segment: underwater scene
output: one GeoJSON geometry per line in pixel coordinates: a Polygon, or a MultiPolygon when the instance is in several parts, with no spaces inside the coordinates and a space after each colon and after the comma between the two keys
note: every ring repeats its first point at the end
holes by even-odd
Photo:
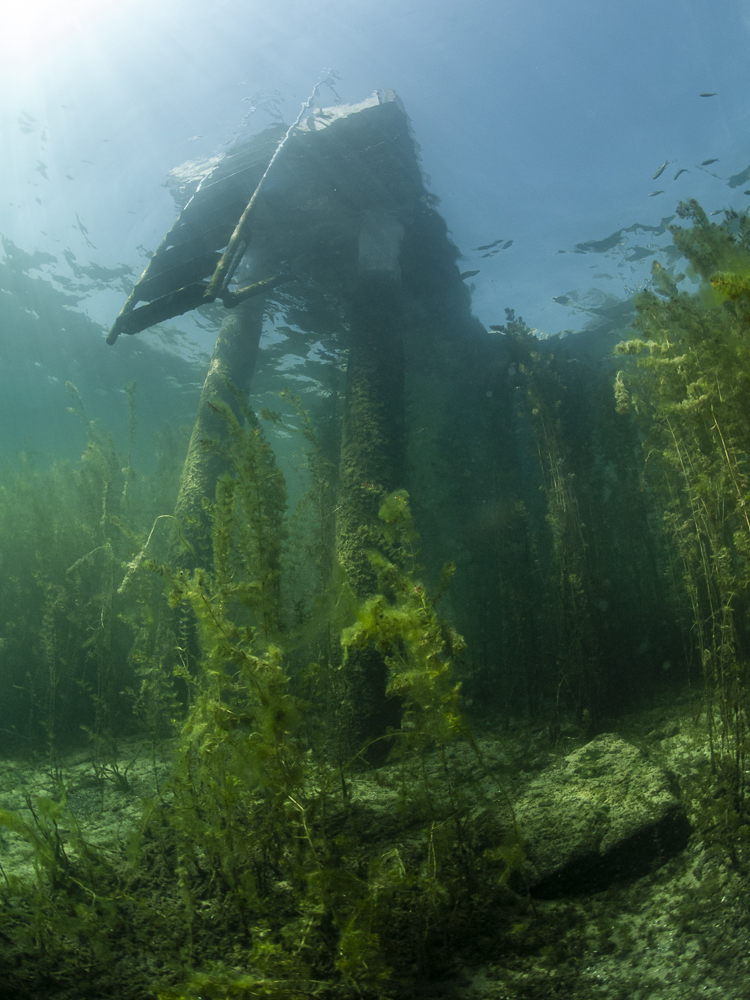
{"type": "Polygon", "coordinates": [[[445,998],[452,1000],[750,1000],[750,66],[748,4],[640,1],[621,6],[537,0],[255,2],[33,0],[8,12],[0,44],[0,178],[0,1000],[301,1000],[445,998]]]}

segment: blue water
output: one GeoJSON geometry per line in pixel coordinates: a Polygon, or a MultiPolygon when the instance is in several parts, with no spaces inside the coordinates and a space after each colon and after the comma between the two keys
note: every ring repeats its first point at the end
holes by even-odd
{"type": "MultiPolygon", "coordinates": [[[[509,306],[544,336],[583,326],[596,309],[625,298],[647,281],[653,252],[671,242],[661,220],[672,217],[679,199],[696,196],[709,212],[748,206],[748,40],[750,16],[741,2],[627,3],[483,0],[454,3],[341,0],[313,4],[283,0],[273,4],[126,1],[115,5],[78,0],[63,8],[37,0],[14,7],[0,40],[0,116],[4,153],[0,160],[0,235],[38,263],[28,271],[37,285],[16,287],[5,274],[3,290],[25,314],[3,312],[0,345],[6,393],[2,418],[3,450],[15,451],[30,436],[41,451],[60,446],[59,416],[67,377],[99,398],[101,415],[115,419],[122,382],[154,373],[148,348],[177,350],[182,357],[201,360],[193,374],[168,360],[180,389],[169,403],[188,419],[215,331],[190,315],[170,325],[184,335],[166,346],[157,333],[141,334],[141,346],[118,344],[116,357],[98,341],[179,210],[166,184],[168,173],[187,161],[221,155],[238,136],[256,133],[273,121],[293,121],[317,80],[329,77],[316,99],[321,106],[359,102],[379,88],[395,89],[411,118],[422,166],[462,258],[461,271],[472,271],[473,309],[484,325],[500,322],[509,306]],[[60,309],[77,313],[78,332],[60,331],[60,309]],[[55,317],[34,319],[44,296],[55,317]]],[[[142,405],[159,407],[151,390],[142,405]]]]}
{"type": "MultiPolygon", "coordinates": [[[[694,292],[698,280],[674,250],[669,229],[681,201],[697,199],[715,223],[750,208],[750,7],[746,0],[378,0],[22,0],[0,17],[0,746],[41,759],[58,795],[58,750],[91,738],[95,777],[123,789],[114,737],[148,730],[154,743],[179,729],[190,680],[212,661],[185,623],[165,610],[162,576],[185,607],[187,549],[201,571],[190,586],[194,601],[214,587],[223,603],[244,572],[249,623],[280,632],[286,671],[318,700],[324,725],[338,696],[341,630],[353,627],[355,600],[334,565],[349,543],[360,560],[371,543],[395,560],[378,585],[422,623],[408,642],[435,646],[434,664],[453,659],[469,716],[536,720],[522,766],[560,739],[585,741],[626,706],[696,678],[694,625],[673,562],[668,565],[638,436],[642,426],[614,414],[612,345],[629,335],[633,296],[648,286],[655,259],[694,292]],[[106,344],[107,332],[189,196],[183,181],[264,132],[364,102],[376,93],[409,117],[410,221],[398,266],[388,254],[399,224],[325,183],[308,193],[298,166],[272,165],[260,209],[261,263],[303,244],[304,220],[318,227],[299,273],[309,297],[271,296],[249,396],[286,478],[288,540],[283,551],[283,629],[252,594],[273,600],[281,520],[269,522],[270,553],[244,560],[260,523],[284,506],[266,451],[255,452],[247,482],[266,499],[245,511],[247,530],[214,507],[214,559],[200,548],[202,505],[174,506],[186,446],[225,309],[217,302],[106,344]],[[409,329],[376,358],[370,315],[391,317],[402,270],[409,329]],[[388,256],[387,281],[350,296],[355,266],[388,256]],[[353,329],[350,373],[379,388],[377,421],[346,380],[348,333],[353,329]],[[429,593],[467,641],[437,630],[429,593]],[[368,447],[381,431],[391,450],[391,467],[375,447],[371,477],[368,447]],[[349,249],[348,270],[330,268],[337,239],[349,249]],[[417,245],[439,272],[432,276],[407,256],[417,245]],[[222,538],[247,549],[220,563],[222,538]],[[390,499],[376,531],[377,492],[390,499]],[[283,226],[274,227],[273,205],[284,207],[283,226]],[[173,511],[189,510],[177,533],[173,511]]],[[[13,980],[35,980],[25,955],[45,950],[40,921],[12,953],[13,980]]],[[[67,952],[65,899],[50,875],[51,903],[67,975],[79,974],[67,952]]],[[[113,920],[100,932],[148,952],[161,903],[131,941],[113,920]]],[[[100,892],[73,878],[86,900],[74,912],[92,928],[100,892]]],[[[0,882],[0,908],[9,934],[25,919],[0,882]]],[[[196,936],[195,956],[175,955],[170,982],[186,979],[205,944],[196,936]]],[[[180,928],[189,892],[163,891],[180,928]]],[[[382,859],[383,886],[402,862],[390,845],[382,859]]],[[[205,956],[242,963],[221,938],[205,956]]],[[[230,624],[233,655],[253,635],[230,624]]],[[[136,969],[149,993],[163,970],[136,969]]],[[[137,963],[112,973],[115,997],[137,963]]],[[[744,476],[745,440],[729,456],[744,476]]],[[[7,994],[0,932],[0,1000],[7,994]]],[[[235,731],[218,712],[212,726],[235,731]]],[[[516,840],[501,838],[505,860],[516,840]]]]}

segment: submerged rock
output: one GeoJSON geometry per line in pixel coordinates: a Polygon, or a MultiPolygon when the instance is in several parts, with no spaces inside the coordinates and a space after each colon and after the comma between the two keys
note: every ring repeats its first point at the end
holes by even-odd
{"type": "Polygon", "coordinates": [[[526,878],[534,896],[545,898],[585,894],[602,890],[614,882],[639,878],[685,848],[690,834],[690,826],[673,777],[638,748],[613,734],[603,734],[563,759],[559,767],[551,768],[531,782],[515,806],[516,819],[525,843],[526,878]]]}

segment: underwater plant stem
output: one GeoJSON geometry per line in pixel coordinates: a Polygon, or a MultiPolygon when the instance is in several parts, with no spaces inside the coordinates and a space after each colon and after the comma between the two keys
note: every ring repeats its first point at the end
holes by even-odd
{"type": "Polygon", "coordinates": [[[133,577],[142,564],[147,550],[157,525],[160,520],[165,518],[175,521],[179,532],[181,533],[181,529],[179,521],[173,515],[167,514],[158,515],[152,526],[146,541],[132,561],[128,564],[128,568],[125,576],[117,591],[118,595],[124,594],[128,588],[133,577]]]}
{"type": "Polygon", "coordinates": [[[738,496],[738,505],[741,511],[748,529],[750,530],[750,519],[748,516],[745,499],[735,476],[735,464],[731,461],[727,447],[712,404],[711,411],[714,421],[714,428],[719,436],[722,448],[732,480],[738,496]]]}

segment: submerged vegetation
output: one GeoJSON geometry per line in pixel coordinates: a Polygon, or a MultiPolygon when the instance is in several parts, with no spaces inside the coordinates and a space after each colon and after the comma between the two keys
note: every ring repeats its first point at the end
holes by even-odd
{"type": "MultiPolygon", "coordinates": [[[[618,346],[539,340],[512,311],[457,372],[484,406],[477,432],[449,412],[407,489],[387,490],[367,478],[359,487],[379,513],[353,533],[376,583],[366,595],[352,592],[336,554],[337,434],[320,439],[318,415],[285,392],[286,417],[265,410],[260,419],[240,394],[212,406],[226,433],[201,445],[224,465],[200,523],[181,524],[174,514],[185,436],[159,437],[156,473],[143,477],[134,466],[136,388],[128,384],[129,448],[122,455],[70,384],[70,411],[86,438],[80,463],[7,462],[0,493],[0,649],[4,703],[0,713],[6,751],[35,757],[52,782],[54,795],[27,794],[23,810],[0,810],[1,834],[28,844],[28,872],[0,871],[0,973],[22,993],[42,995],[85,975],[102,996],[183,1000],[387,993],[450,977],[489,938],[520,949],[532,907],[523,878],[523,833],[470,725],[503,729],[525,719],[553,750],[607,731],[621,708],[668,686],[687,686],[710,737],[712,771],[692,788],[700,831],[739,862],[750,827],[747,792],[750,550],[750,369],[747,346],[750,303],[750,226],[743,216],[713,225],[695,202],[679,208],[690,228],[672,228],[698,289],[680,292],[683,277],[654,264],[653,287],[637,296],[633,335],[618,346]],[[86,737],[94,783],[133,796],[132,765],[121,747],[131,736],[148,746],[157,776],[138,825],[124,826],[115,841],[94,837],[72,803],[63,757],[86,737]],[[341,736],[348,663],[365,651],[382,663],[392,724],[356,748],[341,736]],[[269,441],[275,430],[296,434],[304,449],[305,488],[290,513],[285,473],[269,441]],[[440,544],[419,538],[419,477],[431,484],[440,510],[440,544]],[[482,467],[465,473],[467,441],[476,439],[482,467]]],[[[430,395],[411,388],[411,412],[430,395]]]]}
{"type": "MultiPolygon", "coordinates": [[[[60,460],[47,464],[23,453],[15,466],[6,458],[0,497],[0,531],[3,539],[0,590],[4,696],[0,712],[1,742],[9,748],[53,755],[77,740],[82,725],[99,741],[128,731],[133,711],[127,688],[133,686],[142,652],[133,647],[133,623],[143,626],[152,614],[155,589],[139,579],[125,601],[117,598],[123,569],[142,546],[157,515],[169,510],[180,472],[173,436],[167,431],[156,438],[156,473],[149,477],[140,476],[128,455],[119,454],[110,435],[87,412],[78,390],[69,382],[68,421],[77,420],[85,432],[85,447],[78,465],[60,460]]],[[[127,385],[132,440],[135,430],[135,385],[127,385]]]]}
{"type": "MultiPolygon", "coordinates": [[[[298,616],[281,604],[286,495],[283,476],[254,414],[242,403],[244,427],[227,407],[220,410],[228,429],[228,444],[204,443],[227,461],[213,501],[206,501],[213,564],[187,568],[179,551],[192,548],[182,531],[170,532],[172,517],[136,499],[137,474],[120,456],[85,415],[79,395],[70,388],[88,437],[81,466],[37,473],[55,483],[65,475],[78,492],[69,508],[81,511],[105,568],[88,581],[100,632],[109,635],[116,624],[129,632],[128,667],[115,678],[112,673],[128,646],[117,637],[82,645],[93,662],[80,684],[83,723],[94,744],[94,775],[129,795],[128,770],[117,753],[117,740],[129,731],[116,714],[125,703],[153,744],[173,746],[171,777],[144,802],[142,824],[118,845],[94,846],[68,805],[59,728],[63,714],[54,698],[61,674],[46,666],[27,700],[33,715],[13,737],[46,735],[46,762],[56,774],[57,797],[28,795],[24,814],[0,811],[0,825],[28,843],[35,861],[33,882],[5,871],[3,928],[25,966],[18,983],[87,975],[106,981],[106,965],[143,955],[140,989],[158,982],[162,997],[315,995],[322,987],[362,990],[386,981],[446,973],[462,939],[518,898],[506,885],[521,856],[514,831],[494,826],[477,806],[487,795],[480,782],[453,779],[447,747],[462,741],[483,770],[480,752],[464,719],[450,662],[462,649],[462,638],[438,616],[435,605],[454,571],[448,564],[433,595],[418,576],[416,534],[405,489],[381,497],[379,522],[368,527],[367,545],[380,592],[358,603],[339,573],[315,594],[326,620],[298,616]],[[354,649],[375,647],[388,665],[388,695],[401,704],[401,726],[382,735],[391,749],[389,767],[375,774],[358,755],[343,760],[335,738],[337,672],[354,649]],[[289,673],[306,639],[325,630],[331,604],[348,624],[327,648],[331,656],[289,673]]],[[[295,400],[309,446],[312,475],[329,472],[306,416],[295,400]]],[[[301,506],[320,504],[326,485],[317,481],[301,506]]],[[[72,563],[74,572],[95,558],[88,555],[72,563]]]]}
{"type": "Polygon", "coordinates": [[[747,300],[750,269],[750,219],[727,212],[723,224],[713,224],[695,201],[679,205],[678,215],[693,224],[688,228],[672,227],[673,239],[702,283],[697,293],[678,290],[684,275],[671,275],[654,262],[653,289],[642,292],[636,301],[635,337],[618,345],[618,354],[636,359],[635,365],[618,373],[614,387],[618,413],[632,413],[642,430],[646,458],[644,477],[653,493],[672,545],[673,573],[689,612],[689,656],[697,661],[704,678],[703,710],[711,742],[711,764],[716,777],[710,791],[703,789],[706,833],[735,849],[750,835],[750,811],[746,772],[750,741],[749,634],[750,562],[750,410],[750,319],[747,300]]]}

